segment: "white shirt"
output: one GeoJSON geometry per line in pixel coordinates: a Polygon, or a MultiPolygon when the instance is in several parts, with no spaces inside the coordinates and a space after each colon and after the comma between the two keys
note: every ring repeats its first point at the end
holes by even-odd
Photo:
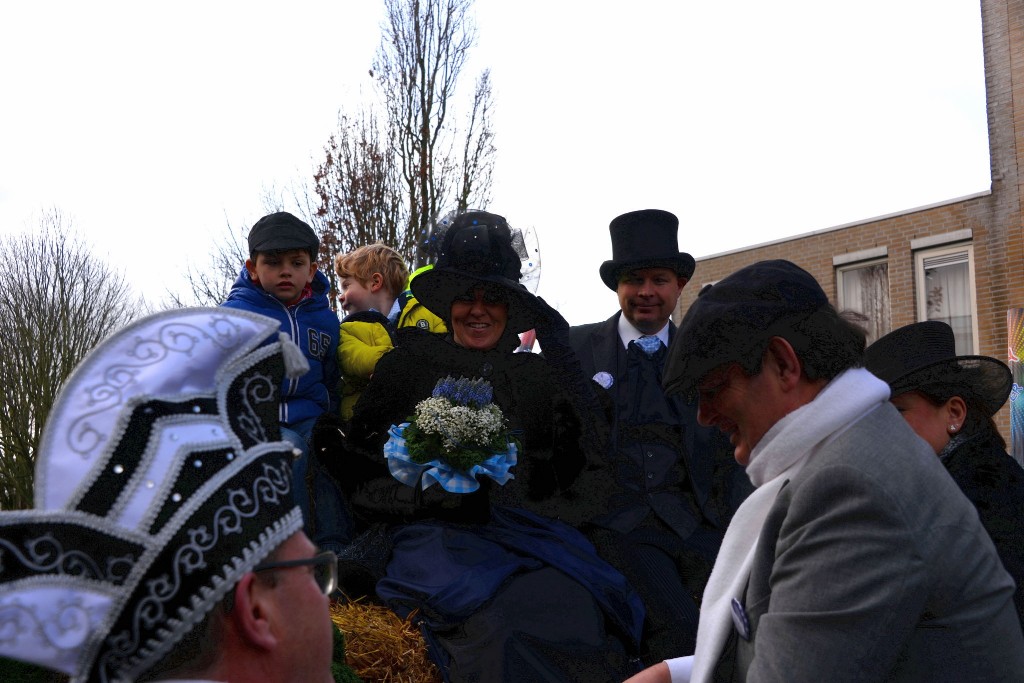
{"type": "MultiPolygon", "coordinates": [[[[629,343],[646,334],[636,329],[628,320],[624,315],[620,315],[618,322],[618,330],[619,336],[624,348],[628,349],[629,343]]],[[[654,336],[658,337],[664,346],[668,347],[669,341],[669,322],[667,322],[654,336]]]]}

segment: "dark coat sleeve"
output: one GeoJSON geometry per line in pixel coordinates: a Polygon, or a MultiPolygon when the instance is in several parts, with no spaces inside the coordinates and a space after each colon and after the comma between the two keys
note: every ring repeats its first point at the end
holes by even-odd
{"type": "Polygon", "coordinates": [[[352,420],[339,428],[343,435],[328,442],[314,442],[314,452],[340,487],[351,504],[360,531],[377,523],[395,524],[430,518],[476,521],[486,518],[486,499],[482,492],[456,495],[445,492],[437,485],[424,490],[420,486],[411,487],[398,482],[390,473],[383,451],[390,427],[403,422],[413,413],[417,402],[430,394],[437,378],[430,362],[414,343],[404,347],[400,344],[380,359],[372,378],[355,405],[352,420]]]}
{"type": "Polygon", "coordinates": [[[977,510],[981,522],[990,536],[1004,566],[1017,585],[1014,598],[1019,618],[1024,627],[1024,470],[995,440],[981,437],[965,443],[950,454],[944,462],[953,479],[977,510]]]}
{"type": "Polygon", "coordinates": [[[350,498],[356,518],[369,525],[375,522],[401,523],[430,517],[466,522],[486,521],[490,504],[520,506],[554,517],[571,517],[573,503],[565,495],[588,462],[580,444],[582,431],[579,416],[548,363],[537,355],[506,350],[482,352],[459,348],[441,335],[422,333],[404,339],[400,335],[395,349],[381,358],[373,377],[357,403],[343,443],[317,453],[350,498]],[[448,376],[484,377],[492,383],[495,402],[500,406],[522,445],[514,471],[515,479],[501,487],[484,478],[478,491],[470,494],[450,494],[436,485],[424,490],[403,485],[392,477],[382,452],[391,425],[406,421],[419,401],[430,395],[438,379],[448,376]]]}

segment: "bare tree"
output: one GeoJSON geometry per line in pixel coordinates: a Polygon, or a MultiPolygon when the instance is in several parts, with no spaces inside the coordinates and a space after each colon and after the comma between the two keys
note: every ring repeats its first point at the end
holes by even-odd
{"type": "Polygon", "coordinates": [[[476,39],[476,29],[468,14],[473,0],[385,0],[387,16],[382,40],[371,71],[384,102],[387,117],[388,149],[396,161],[405,210],[396,222],[404,227],[403,244],[416,249],[408,254],[413,265],[421,265],[429,259],[423,248],[435,218],[451,209],[486,205],[489,197],[495,149],[492,119],[493,95],[487,70],[477,81],[461,144],[455,144],[460,134],[449,115],[465,60],[476,39]]]}
{"type": "Polygon", "coordinates": [[[194,306],[217,306],[225,300],[248,255],[247,242],[248,226],[233,228],[228,221],[226,233],[214,244],[207,268],[197,268],[190,265],[185,276],[191,293],[191,300],[186,299],[174,291],[168,290],[167,293],[173,306],[177,307],[194,306]]]}
{"type": "Polygon", "coordinates": [[[0,238],[0,258],[4,263],[18,265],[0,271],[0,384],[3,388],[3,410],[0,414],[0,509],[26,508],[33,506],[33,476],[35,459],[42,430],[60,386],[76,366],[97,343],[142,312],[142,302],[134,298],[124,276],[97,260],[73,233],[71,221],[55,210],[43,217],[39,232],[0,238]]]}
{"type": "MultiPolygon", "coordinates": [[[[316,164],[311,184],[301,182],[289,201],[320,235],[322,247],[318,265],[332,283],[332,300],[337,290],[333,267],[336,255],[379,240],[397,249],[414,268],[431,260],[425,246],[435,218],[453,209],[486,208],[490,198],[496,149],[492,117],[494,104],[489,70],[478,76],[462,130],[453,123],[450,109],[467,55],[477,35],[468,15],[473,0],[385,0],[387,14],[381,42],[370,73],[383,106],[383,116],[371,103],[350,113],[339,112],[338,129],[325,144],[323,161],[316,164]]],[[[195,302],[206,305],[222,302],[245,257],[234,234],[214,248],[211,268],[201,271],[190,268],[187,276],[195,302]]],[[[178,296],[170,294],[176,305],[184,305],[178,296]]],[[[272,210],[282,210],[278,197],[272,210]]]]}
{"type": "Polygon", "coordinates": [[[462,163],[462,175],[456,207],[463,210],[470,207],[485,207],[490,203],[496,147],[494,143],[495,135],[492,124],[491,111],[493,107],[493,95],[491,87],[489,70],[485,70],[477,81],[465,136],[462,163]]]}
{"type": "MultiPolygon", "coordinates": [[[[226,220],[226,231],[214,245],[206,268],[188,267],[186,277],[191,295],[188,301],[172,290],[166,290],[172,306],[180,308],[187,306],[216,306],[225,301],[246,260],[250,257],[248,249],[248,233],[251,226],[245,225],[232,226],[230,220],[226,220]]],[[[300,191],[292,187],[287,192],[275,186],[264,187],[262,197],[263,210],[265,215],[284,210],[288,202],[285,194],[290,195],[291,203],[304,203],[309,207],[309,193],[304,184],[300,191]]]]}
{"type": "Polygon", "coordinates": [[[364,110],[355,117],[339,115],[338,133],[331,136],[325,148],[325,161],[319,165],[314,175],[313,192],[318,205],[313,212],[314,225],[321,237],[320,266],[333,284],[332,291],[337,291],[333,267],[335,257],[361,245],[381,241],[395,248],[409,258],[413,251],[413,239],[399,222],[401,203],[394,158],[382,141],[384,135],[372,110],[364,110]]]}
{"type": "Polygon", "coordinates": [[[451,122],[450,107],[468,51],[475,42],[475,30],[467,14],[473,0],[386,0],[387,17],[380,46],[371,71],[386,115],[380,118],[372,107],[365,107],[354,114],[339,113],[338,131],[326,143],[324,160],[315,170],[312,196],[318,204],[308,212],[322,238],[321,268],[338,291],[332,267],[335,257],[359,246],[380,241],[398,250],[413,267],[429,261],[425,243],[436,216],[453,209],[487,205],[490,196],[495,150],[492,121],[493,95],[488,70],[478,78],[464,128],[459,132],[451,122]]]}

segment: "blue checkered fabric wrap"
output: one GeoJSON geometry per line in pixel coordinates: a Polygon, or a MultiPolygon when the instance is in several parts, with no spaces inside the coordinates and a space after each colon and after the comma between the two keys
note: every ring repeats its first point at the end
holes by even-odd
{"type": "Polygon", "coordinates": [[[507,449],[496,453],[491,457],[467,471],[457,470],[440,458],[421,464],[412,460],[403,434],[409,422],[398,424],[389,429],[389,439],[384,448],[384,455],[387,460],[390,472],[399,482],[414,487],[420,480],[422,489],[426,489],[435,483],[440,484],[443,489],[452,493],[470,493],[476,491],[480,485],[477,477],[481,475],[489,477],[502,486],[515,477],[510,470],[517,463],[517,449],[515,444],[510,442],[507,449]]]}

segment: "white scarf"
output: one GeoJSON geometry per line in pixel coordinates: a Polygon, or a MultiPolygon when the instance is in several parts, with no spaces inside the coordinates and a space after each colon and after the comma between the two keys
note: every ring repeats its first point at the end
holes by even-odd
{"type": "MultiPolygon", "coordinates": [[[[888,385],[863,368],[856,368],[844,372],[827,384],[813,401],[788,414],[770,429],[752,451],[746,473],[757,488],[737,510],[727,530],[703,597],[691,682],[706,683],[712,681],[714,670],[733,625],[731,604],[734,597],[742,601],[759,535],[765,518],[782,486],[796,475],[811,455],[878,405],[888,400],[890,393],[888,385]]],[[[681,682],[673,676],[673,683],[681,682]]]]}

